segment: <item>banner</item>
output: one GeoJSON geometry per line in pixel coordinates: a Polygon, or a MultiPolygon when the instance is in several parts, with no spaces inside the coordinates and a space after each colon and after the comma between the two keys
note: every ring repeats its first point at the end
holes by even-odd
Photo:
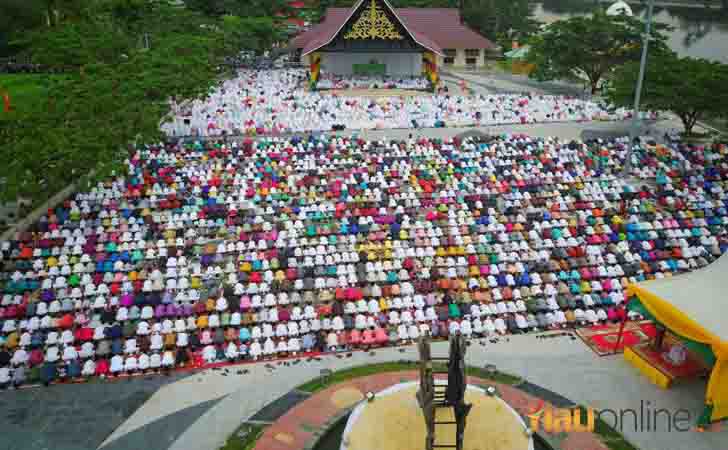
{"type": "Polygon", "coordinates": [[[352,70],[355,75],[386,75],[386,64],[379,64],[371,63],[369,64],[353,64],[352,70]]]}
{"type": "Polygon", "coordinates": [[[438,71],[437,64],[437,56],[432,52],[424,52],[423,55],[423,71],[427,79],[429,80],[433,87],[436,87],[439,81],[438,71]]]}
{"type": "Polygon", "coordinates": [[[321,66],[321,55],[318,53],[311,53],[310,80],[310,89],[315,90],[319,79],[321,66]]]}

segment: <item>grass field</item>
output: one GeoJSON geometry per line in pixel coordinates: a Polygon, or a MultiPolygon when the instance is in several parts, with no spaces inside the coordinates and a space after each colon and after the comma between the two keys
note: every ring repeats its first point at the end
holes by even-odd
{"type": "Polygon", "coordinates": [[[728,135],[728,118],[706,118],[703,122],[707,125],[712,127],[720,131],[724,135],[728,135]]]}
{"type": "Polygon", "coordinates": [[[47,106],[47,99],[52,86],[53,81],[65,75],[31,74],[0,74],[0,97],[7,93],[10,99],[11,109],[10,113],[5,112],[4,107],[4,102],[0,99],[0,120],[10,120],[42,113],[47,106]]]}
{"type": "Polygon", "coordinates": [[[252,450],[263,431],[264,427],[257,425],[242,425],[233,435],[229,437],[225,444],[219,450],[252,450]],[[248,428],[247,433],[244,437],[240,437],[240,432],[242,428],[248,428]]]}
{"type": "MultiPolygon", "coordinates": [[[[297,390],[313,393],[338,383],[351,379],[372,375],[379,373],[398,371],[418,370],[418,364],[407,362],[386,362],[355,367],[334,372],[325,383],[320,378],[314,379],[298,387],[297,390]]],[[[489,372],[484,369],[470,366],[466,370],[467,375],[474,376],[485,379],[490,379],[505,384],[514,385],[519,383],[521,379],[514,376],[496,371],[489,372]]],[[[438,364],[434,364],[433,368],[440,369],[446,368],[438,364]]]]}

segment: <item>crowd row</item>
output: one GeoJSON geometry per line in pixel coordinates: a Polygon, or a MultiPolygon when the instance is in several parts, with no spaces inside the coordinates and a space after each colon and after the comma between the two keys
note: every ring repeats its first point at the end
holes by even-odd
{"type": "MultiPolygon", "coordinates": [[[[168,122],[161,127],[170,136],[219,136],[223,134],[278,134],[309,131],[327,131],[345,129],[375,129],[441,127],[461,127],[478,125],[517,124],[572,121],[619,120],[627,118],[630,114],[628,110],[612,108],[599,102],[562,96],[532,95],[460,95],[444,93],[410,96],[394,96],[373,98],[364,96],[342,96],[310,91],[304,71],[295,69],[267,71],[242,70],[237,77],[225,81],[205,98],[172,104],[173,112],[168,122]]],[[[321,80],[320,88],[343,86],[360,87],[371,82],[353,78],[345,81],[321,80]]],[[[422,82],[399,80],[397,86],[416,88],[422,82]]]]}
{"type": "Polygon", "coordinates": [[[150,145],[134,149],[128,157],[128,174],[74,195],[16,238],[0,245],[2,269],[0,385],[27,378],[30,370],[41,380],[182,366],[194,363],[254,358],[408,342],[426,331],[439,336],[454,332],[480,336],[594,324],[622,319],[625,287],[630,283],[668,276],[706,266],[728,248],[728,214],[726,148],[662,147],[631,143],[625,140],[574,142],[516,136],[445,141],[422,139],[380,142],[308,136],[288,139],[272,138],[229,144],[211,142],[150,145]],[[636,174],[658,181],[653,189],[636,189],[617,176],[632,146],[636,174]]]}
{"type": "Polygon", "coordinates": [[[400,77],[378,76],[352,76],[348,77],[329,74],[321,76],[317,84],[317,89],[393,89],[416,90],[425,90],[429,88],[429,81],[422,77],[400,77]]]}

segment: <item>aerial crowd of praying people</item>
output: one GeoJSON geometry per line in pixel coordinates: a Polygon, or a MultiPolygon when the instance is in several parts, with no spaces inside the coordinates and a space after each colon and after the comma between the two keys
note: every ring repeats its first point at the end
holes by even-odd
{"type": "Polygon", "coordinates": [[[339,76],[332,74],[323,74],[317,84],[318,89],[397,89],[408,90],[425,90],[429,89],[430,85],[429,81],[423,77],[417,77],[375,76],[370,75],[354,76],[339,76]]]}
{"type": "MultiPolygon", "coordinates": [[[[600,101],[557,95],[508,94],[472,94],[441,92],[424,95],[370,97],[358,95],[333,95],[325,91],[311,91],[305,72],[301,69],[259,70],[246,69],[239,72],[236,77],[223,82],[205,98],[172,103],[172,112],[168,122],[162,125],[163,132],[171,136],[276,135],[303,132],[351,129],[373,129],[455,127],[605,120],[621,120],[630,117],[631,111],[621,108],[613,108],[600,101]]],[[[323,87],[335,86],[336,78],[324,77],[321,81],[323,87]]],[[[402,86],[420,86],[422,82],[397,80],[402,86]]],[[[361,78],[353,78],[348,82],[360,85],[370,83],[361,78]]]]}
{"type": "Polygon", "coordinates": [[[624,139],[569,142],[515,135],[445,140],[412,137],[402,141],[304,135],[236,141],[181,141],[130,148],[125,176],[106,180],[50,209],[38,222],[0,245],[0,387],[154,372],[218,363],[266,359],[410,343],[426,332],[438,339],[458,332],[473,338],[618,322],[625,318],[625,289],[629,283],[670,276],[706,266],[728,248],[728,151],[725,146],[656,145],[624,139]],[[631,147],[635,177],[656,181],[653,188],[634,188],[618,175],[631,147]]]}

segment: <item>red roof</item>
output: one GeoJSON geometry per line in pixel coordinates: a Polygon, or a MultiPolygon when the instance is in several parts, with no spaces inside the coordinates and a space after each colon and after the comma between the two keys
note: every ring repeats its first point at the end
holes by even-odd
{"type": "Polygon", "coordinates": [[[290,1],[288,4],[289,7],[297,9],[305,8],[306,6],[304,1],[290,1]]]}
{"type": "Polygon", "coordinates": [[[287,21],[286,22],[290,24],[295,25],[299,27],[303,27],[305,26],[305,22],[303,19],[297,18],[289,18],[285,20],[287,21]]]}
{"type": "MultiPolygon", "coordinates": [[[[476,49],[491,49],[495,47],[492,42],[461,23],[459,10],[451,8],[394,8],[393,10],[404,26],[418,43],[442,55],[442,49],[455,49],[459,48],[476,49]]],[[[305,32],[295,37],[290,43],[291,47],[303,49],[303,54],[309,53],[325,45],[334,39],[352,12],[354,8],[329,8],[323,21],[305,32]]]]}
{"type": "Polygon", "coordinates": [[[409,29],[425,34],[443,49],[492,49],[496,47],[493,43],[461,22],[459,9],[451,8],[400,8],[395,10],[399,17],[403,19],[409,29]]]}

